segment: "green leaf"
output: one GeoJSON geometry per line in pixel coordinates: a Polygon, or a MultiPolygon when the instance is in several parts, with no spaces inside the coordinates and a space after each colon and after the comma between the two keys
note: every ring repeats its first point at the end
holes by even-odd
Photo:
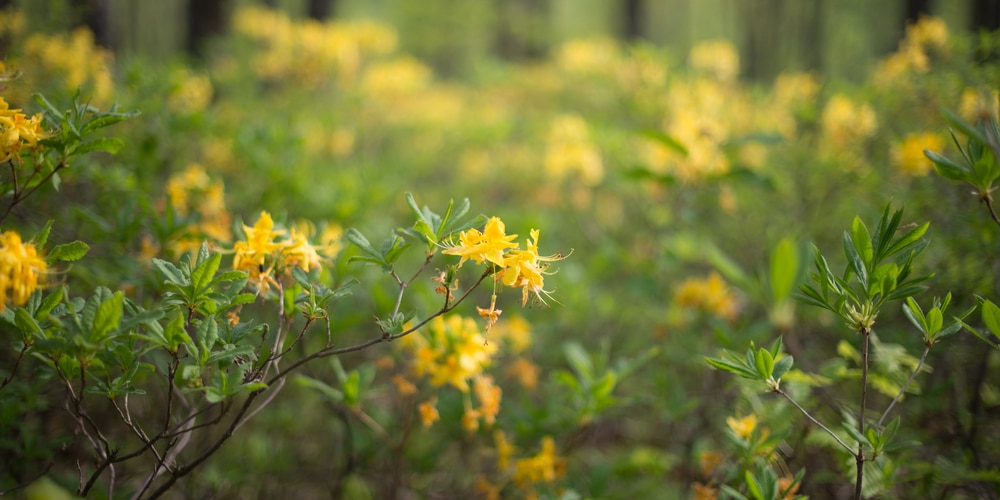
{"type": "Polygon", "coordinates": [[[47,221],[42,230],[35,234],[31,241],[38,247],[43,247],[46,245],[54,220],[51,219],[47,221]]]}
{"type": "Polygon", "coordinates": [[[772,296],[776,303],[787,299],[800,280],[802,267],[799,257],[800,252],[792,239],[786,237],[780,241],[771,253],[770,280],[772,296]]]}
{"type": "Polygon", "coordinates": [[[653,129],[641,130],[640,135],[659,143],[671,149],[685,157],[688,156],[689,152],[687,148],[679,141],[675,138],[661,131],[653,129]]]}
{"type": "Polygon", "coordinates": [[[769,351],[761,347],[757,352],[755,358],[756,367],[761,379],[767,379],[772,378],[772,375],[774,367],[774,361],[773,357],[769,351]]]}
{"type": "Polygon", "coordinates": [[[774,363],[774,367],[773,369],[772,376],[775,380],[779,380],[792,368],[793,364],[793,356],[784,356],[774,363]]]}
{"type": "Polygon", "coordinates": [[[83,142],[72,149],[72,154],[76,155],[80,155],[96,151],[101,151],[116,155],[124,145],[124,141],[118,138],[108,137],[103,137],[83,142]]]}
{"type": "Polygon", "coordinates": [[[705,361],[710,365],[718,369],[732,373],[748,379],[758,380],[759,376],[756,370],[752,370],[744,365],[728,360],[716,358],[704,357],[705,361]]]}
{"type": "Polygon", "coordinates": [[[911,297],[906,297],[906,302],[903,306],[904,315],[923,333],[927,333],[927,323],[923,312],[918,303],[911,297]]]}
{"type": "Polygon", "coordinates": [[[925,222],[925,223],[910,230],[893,243],[887,250],[885,254],[886,258],[902,251],[922,238],[929,228],[929,222],[925,222]]]}
{"type": "Polygon", "coordinates": [[[122,121],[136,117],[142,114],[138,111],[129,111],[131,112],[117,113],[103,113],[95,117],[86,124],[82,129],[82,134],[87,134],[97,130],[103,128],[113,125],[122,121]]]}
{"type": "MultiPolygon", "coordinates": [[[[191,274],[191,283],[194,289],[195,293],[201,293],[209,287],[213,280],[214,276],[220,265],[221,261],[221,254],[215,253],[206,259],[200,262],[191,274]]],[[[244,276],[240,273],[239,277],[244,276]]]]}
{"type": "Polygon", "coordinates": [[[1000,336],[1000,308],[990,300],[984,300],[981,306],[981,314],[982,320],[986,327],[995,335],[1000,336]]]}
{"type": "Polygon", "coordinates": [[[170,284],[185,285],[191,282],[185,278],[183,273],[172,263],[161,259],[153,258],[152,261],[153,266],[166,278],[166,282],[170,284]]]}
{"type": "Polygon", "coordinates": [[[870,267],[873,263],[874,251],[870,234],[866,226],[859,217],[855,217],[852,222],[851,232],[854,245],[858,253],[866,267],[870,267]]]}
{"type": "Polygon", "coordinates": [[[972,179],[972,173],[969,168],[937,153],[930,150],[924,150],[925,156],[933,162],[939,174],[948,179],[958,181],[971,183],[972,179]]]}
{"type": "Polygon", "coordinates": [[[117,329],[121,320],[123,313],[123,305],[124,297],[122,292],[118,291],[108,300],[103,301],[98,307],[96,313],[89,337],[91,342],[98,343],[102,342],[109,333],[117,329]]]}
{"type": "Polygon", "coordinates": [[[311,388],[317,390],[331,400],[331,401],[340,402],[344,400],[344,393],[341,391],[319,380],[303,375],[299,375],[294,378],[295,383],[301,386],[311,388]]]}
{"type": "Polygon", "coordinates": [[[90,248],[87,244],[81,241],[75,241],[73,242],[53,247],[46,257],[49,259],[59,261],[75,261],[80,259],[87,254],[90,248]]]}
{"type": "Polygon", "coordinates": [[[54,121],[58,122],[63,120],[63,113],[56,108],[51,102],[40,93],[36,93],[31,96],[39,106],[51,116],[48,117],[54,121]]]}
{"type": "Polygon", "coordinates": [[[564,345],[563,349],[565,357],[571,366],[581,378],[588,381],[594,379],[593,365],[589,355],[579,343],[571,342],[564,345]]]}
{"type": "Polygon", "coordinates": [[[868,276],[866,264],[859,252],[851,234],[845,230],[843,238],[843,243],[845,254],[848,260],[849,268],[857,277],[862,287],[867,290],[868,288],[868,276]]]}
{"type": "Polygon", "coordinates": [[[964,120],[953,112],[947,109],[943,109],[942,111],[946,119],[951,125],[959,130],[971,139],[981,144],[987,144],[988,142],[986,136],[977,128],[964,120]]]}

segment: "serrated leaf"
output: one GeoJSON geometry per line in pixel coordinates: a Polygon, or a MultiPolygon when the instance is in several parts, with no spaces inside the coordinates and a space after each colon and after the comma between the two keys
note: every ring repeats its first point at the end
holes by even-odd
{"type": "Polygon", "coordinates": [[[184,276],[180,269],[176,267],[173,263],[164,260],[153,258],[152,261],[153,266],[166,278],[166,282],[168,283],[180,285],[186,285],[190,283],[184,276]]]}
{"type": "Polygon", "coordinates": [[[87,134],[96,130],[110,126],[125,120],[139,116],[141,113],[138,111],[129,111],[131,112],[115,113],[104,113],[95,117],[85,124],[82,130],[83,134],[87,134]]]}
{"type": "Polygon", "coordinates": [[[81,241],[75,241],[70,243],[54,246],[48,254],[47,258],[52,260],[68,262],[79,260],[86,255],[90,248],[87,244],[81,241]]]}
{"type": "Polygon", "coordinates": [[[51,102],[40,93],[36,93],[32,95],[33,100],[49,114],[51,119],[57,122],[63,120],[63,113],[56,108],[51,102]]]}
{"type": "Polygon", "coordinates": [[[44,247],[46,244],[53,225],[54,221],[53,219],[49,219],[44,226],[39,232],[34,235],[31,241],[38,247],[44,247]]]}

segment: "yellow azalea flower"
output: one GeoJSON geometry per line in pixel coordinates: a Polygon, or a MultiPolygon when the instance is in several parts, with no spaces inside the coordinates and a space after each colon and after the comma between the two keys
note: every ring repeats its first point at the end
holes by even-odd
{"type": "Polygon", "coordinates": [[[463,392],[469,392],[469,381],[481,373],[492,362],[491,357],[496,351],[496,345],[487,344],[474,319],[457,316],[435,317],[425,329],[407,336],[401,340],[401,344],[413,353],[412,370],[418,376],[426,376],[433,386],[451,385],[463,392]]]}
{"type": "Polygon", "coordinates": [[[522,307],[526,304],[532,292],[543,304],[542,292],[549,296],[549,292],[544,290],[544,272],[548,265],[541,263],[560,260],[565,257],[559,255],[545,256],[539,256],[538,249],[539,230],[533,228],[530,232],[531,237],[527,243],[527,250],[513,250],[509,252],[507,257],[503,259],[502,265],[504,269],[500,277],[506,286],[522,288],[522,307]]]}
{"type": "Polygon", "coordinates": [[[755,414],[750,414],[740,419],[737,419],[733,417],[728,417],[726,422],[730,429],[739,437],[745,440],[749,440],[757,426],[758,422],[755,414]]]}
{"type": "Polygon", "coordinates": [[[513,475],[514,482],[522,486],[543,482],[552,482],[565,474],[565,458],[556,455],[554,439],[547,435],[542,441],[542,448],[536,456],[517,460],[515,464],[515,471],[513,475]]]}
{"type": "Polygon", "coordinates": [[[933,166],[932,162],[924,155],[924,150],[941,151],[945,144],[945,140],[939,135],[932,133],[920,133],[918,134],[909,134],[900,142],[893,144],[891,154],[893,165],[903,173],[910,176],[923,176],[930,172],[933,166]]]}
{"type": "Polygon", "coordinates": [[[261,291],[266,292],[273,285],[278,285],[272,273],[276,263],[273,259],[274,252],[281,249],[283,245],[275,241],[277,237],[283,235],[285,231],[275,231],[273,220],[268,212],[262,211],[260,217],[253,227],[243,226],[246,237],[246,241],[237,241],[234,246],[234,258],[233,265],[234,269],[248,272],[250,281],[261,291]]]}
{"type": "Polygon", "coordinates": [[[524,358],[518,358],[507,366],[505,373],[509,376],[517,379],[521,386],[532,392],[537,386],[538,382],[539,368],[530,361],[524,358]]]}
{"type": "Polygon", "coordinates": [[[459,267],[468,259],[472,259],[478,264],[488,261],[498,266],[504,266],[504,250],[516,248],[517,244],[512,242],[518,235],[505,235],[505,224],[497,217],[491,217],[485,225],[483,232],[473,229],[460,233],[460,244],[446,249],[442,253],[450,255],[456,255],[461,257],[459,267]]]}
{"type": "Polygon", "coordinates": [[[434,398],[430,400],[422,403],[418,407],[423,427],[430,427],[435,422],[441,418],[436,407],[437,398],[434,398]]]}
{"type": "Polygon", "coordinates": [[[714,500],[718,498],[718,489],[710,485],[703,484],[699,482],[695,482],[693,485],[693,498],[696,500],[714,500]]]}
{"type": "Polygon", "coordinates": [[[477,431],[479,427],[479,423],[480,411],[470,408],[466,408],[461,421],[461,425],[467,432],[471,433],[477,431]]]}
{"type": "Polygon", "coordinates": [[[294,228],[291,228],[289,237],[281,251],[283,266],[296,266],[301,268],[307,272],[313,269],[321,268],[320,257],[315,247],[310,244],[307,239],[305,234],[294,228]]]}
{"type": "Polygon", "coordinates": [[[483,422],[489,427],[495,423],[496,415],[499,413],[502,394],[502,389],[494,384],[492,377],[485,375],[481,375],[475,378],[473,385],[473,390],[480,405],[478,410],[479,416],[483,418],[483,422]]]}
{"type": "Polygon", "coordinates": [[[713,272],[706,278],[691,278],[681,283],[677,288],[673,297],[673,303],[683,308],[705,311],[731,321],[737,316],[739,310],[736,296],[717,272],[713,272]]]}
{"type": "Polygon", "coordinates": [[[418,391],[417,387],[411,382],[401,375],[397,374],[392,377],[392,382],[396,385],[399,396],[407,396],[416,394],[418,391]]]}
{"type": "Polygon", "coordinates": [[[738,76],[740,62],[736,47],[730,42],[722,40],[699,43],[692,48],[690,54],[690,63],[693,68],[710,74],[719,81],[732,81],[738,76]]]}
{"type": "Polygon", "coordinates": [[[511,444],[507,439],[506,434],[501,430],[498,429],[493,432],[494,445],[496,449],[498,469],[501,471],[505,471],[509,466],[511,457],[516,450],[516,447],[511,444]]]}
{"type": "Polygon", "coordinates": [[[24,305],[33,292],[40,286],[45,286],[42,278],[47,270],[47,264],[32,243],[23,243],[20,236],[15,231],[6,231],[0,235],[0,298],[0,311],[3,311],[7,303],[19,306],[24,305]]]}
{"type": "Polygon", "coordinates": [[[32,149],[39,149],[38,141],[44,138],[45,134],[41,124],[42,114],[37,114],[29,118],[18,109],[10,109],[8,103],[0,96],[0,161],[7,161],[20,154],[21,150],[25,148],[32,149]]]}
{"type": "Polygon", "coordinates": [[[495,325],[499,318],[500,314],[502,314],[502,310],[496,309],[495,305],[496,301],[496,294],[492,294],[491,303],[489,309],[486,309],[476,306],[478,314],[487,321],[486,330],[488,331],[495,325]]]}
{"type": "Polygon", "coordinates": [[[476,481],[476,489],[484,500],[498,500],[501,498],[500,487],[491,483],[483,477],[478,477],[476,481]]]}

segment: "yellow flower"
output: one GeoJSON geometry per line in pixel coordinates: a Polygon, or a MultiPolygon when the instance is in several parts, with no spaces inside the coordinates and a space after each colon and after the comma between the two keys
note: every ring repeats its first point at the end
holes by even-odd
{"type": "Polygon", "coordinates": [[[877,129],[877,119],[873,109],[868,104],[856,104],[847,96],[839,94],[832,97],[827,103],[822,114],[822,120],[823,130],[833,146],[838,148],[845,147],[858,140],[873,136],[877,129]]]}
{"type": "Polygon", "coordinates": [[[397,374],[392,377],[392,381],[396,386],[398,392],[400,396],[407,396],[412,395],[417,393],[418,391],[417,387],[411,382],[401,375],[397,374]]]}
{"type": "Polygon", "coordinates": [[[556,454],[554,440],[549,435],[542,439],[542,447],[538,454],[532,457],[516,460],[515,465],[515,471],[513,475],[514,482],[521,486],[527,486],[535,483],[546,482],[550,483],[565,474],[565,458],[556,454]]]}
{"type": "Polygon", "coordinates": [[[516,449],[507,439],[506,434],[501,430],[498,429],[493,432],[494,447],[496,448],[498,468],[501,472],[506,470],[510,463],[510,460],[516,449]]]}
{"type": "Polygon", "coordinates": [[[491,303],[489,309],[486,309],[476,306],[478,314],[487,321],[486,330],[489,331],[497,322],[502,311],[502,310],[496,308],[496,294],[492,294],[491,303]]]}
{"type": "Polygon", "coordinates": [[[459,267],[469,258],[479,264],[488,261],[498,266],[504,266],[504,250],[512,248],[516,248],[517,244],[512,242],[518,235],[505,235],[505,224],[497,217],[491,217],[485,225],[483,232],[473,229],[460,233],[460,244],[446,249],[441,253],[461,256],[459,267]]]}
{"type": "Polygon", "coordinates": [[[690,64],[696,69],[710,74],[716,79],[723,82],[734,80],[739,72],[739,56],[734,45],[727,41],[721,40],[700,43],[694,46],[690,53],[690,64]]]}
{"type": "Polygon", "coordinates": [[[25,304],[32,293],[40,286],[45,286],[42,277],[47,270],[47,265],[32,243],[23,243],[20,236],[15,231],[6,231],[0,235],[0,296],[2,300],[0,304],[0,313],[9,304],[20,306],[25,304]]]}
{"type": "Polygon", "coordinates": [[[412,369],[417,376],[426,376],[434,387],[450,384],[463,392],[469,392],[469,381],[481,373],[491,362],[491,357],[496,351],[496,346],[486,343],[474,320],[455,315],[447,318],[435,317],[425,329],[402,338],[401,344],[413,353],[412,369]]]}
{"type": "Polygon", "coordinates": [[[496,415],[499,413],[502,394],[502,389],[494,384],[492,377],[485,375],[481,375],[475,378],[473,385],[473,390],[480,405],[478,411],[484,422],[489,427],[495,423],[496,415]]]}
{"type": "Polygon", "coordinates": [[[945,144],[944,139],[938,135],[933,133],[908,134],[902,141],[893,144],[891,152],[892,162],[895,167],[905,174],[911,176],[925,176],[931,169],[933,164],[924,154],[924,150],[940,152],[945,144]]]}
{"type": "Polygon", "coordinates": [[[467,432],[471,433],[477,431],[479,427],[479,419],[480,415],[479,411],[471,408],[466,408],[461,421],[461,425],[467,432]]]}
{"type": "Polygon", "coordinates": [[[696,500],[714,500],[718,498],[718,489],[710,485],[703,484],[699,482],[695,482],[693,485],[693,498],[696,500]]]}
{"type": "Polygon", "coordinates": [[[532,391],[537,387],[539,370],[537,366],[525,358],[518,358],[507,366],[505,373],[509,376],[516,378],[521,385],[526,389],[532,391]]]}
{"type": "Polygon", "coordinates": [[[738,313],[738,305],[736,297],[718,273],[713,271],[706,279],[691,278],[681,283],[674,294],[673,303],[683,308],[695,309],[711,313],[728,320],[734,320],[738,313]]]}
{"type": "Polygon", "coordinates": [[[436,408],[436,397],[428,401],[421,403],[418,408],[422,423],[424,427],[429,427],[440,418],[439,412],[436,408]]]}
{"type": "Polygon", "coordinates": [[[740,419],[737,419],[733,417],[728,417],[726,421],[730,429],[739,437],[745,440],[749,440],[757,426],[758,421],[755,414],[750,414],[740,419]]]}
{"type": "Polygon", "coordinates": [[[260,217],[253,227],[243,226],[246,240],[236,242],[234,246],[235,255],[233,265],[234,269],[248,272],[250,280],[261,292],[266,292],[271,285],[277,285],[272,273],[276,264],[273,255],[277,250],[281,249],[283,245],[275,241],[277,237],[283,235],[285,231],[275,231],[273,220],[268,212],[262,211],[260,217]]]}
{"type": "Polygon", "coordinates": [[[499,277],[506,286],[517,288],[522,288],[522,306],[526,305],[531,293],[535,294],[536,298],[543,303],[542,293],[549,295],[548,291],[544,290],[544,275],[548,264],[541,263],[562,260],[563,255],[539,256],[538,251],[538,244],[539,230],[533,228],[530,232],[531,237],[527,242],[527,250],[511,250],[502,261],[503,271],[499,277]]]}
{"type": "Polygon", "coordinates": [[[44,138],[45,134],[41,126],[42,114],[37,114],[29,118],[18,109],[10,109],[8,104],[4,98],[0,96],[0,161],[6,161],[18,155],[23,148],[34,149],[40,149],[39,140],[44,138]]]}

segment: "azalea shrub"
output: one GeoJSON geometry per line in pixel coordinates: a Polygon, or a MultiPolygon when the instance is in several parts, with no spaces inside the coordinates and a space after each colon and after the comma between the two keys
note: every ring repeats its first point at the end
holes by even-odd
{"type": "Polygon", "coordinates": [[[839,81],[812,72],[783,72],[771,82],[744,82],[737,47],[723,39],[698,44],[689,52],[604,38],[569,40],[532,62],[482,61],[458,79],[411,55],[392,26],[370,20],[304,21],[248,3],[234,11],[230,30],[196,62],[110,55],[85,31],[34,34],[18,11],[2,12],[0,34],[10,47],[3,69],[0,108],[0,290],[2,294],[0,369],[0,492],[98,497],[232,497],[693,498],[982,497],[997,492],[1000,428],[991,416],[998,407],[997,219],[992,193],[1000,173],[998,33],[957,34],[936,17],[916,20],[863,81],[839,81]]]}

